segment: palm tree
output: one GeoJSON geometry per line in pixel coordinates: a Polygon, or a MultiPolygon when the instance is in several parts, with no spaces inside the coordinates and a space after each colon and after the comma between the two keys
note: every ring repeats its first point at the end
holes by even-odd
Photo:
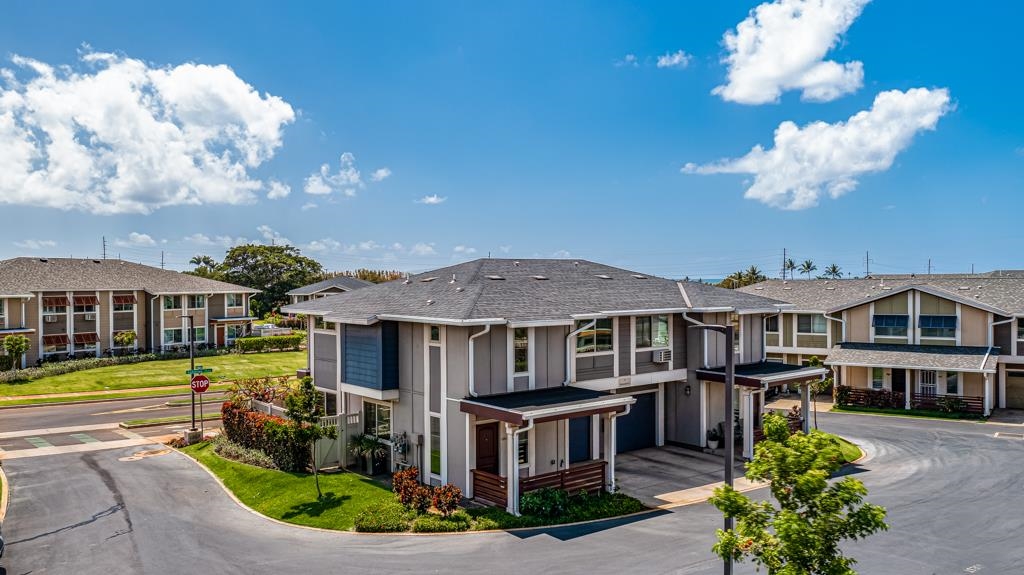
{"type": "Polygon", "coordinates": [[[205,255],[196,255],[189,261],[190,265],[197,267],[205,267],[211,269],[217,266],[215,261],[212,257],[205,255]]]}
{"type": "Polygon", "coordinates": [[[833,263],[828,266],[824,271],[824,277],[831,279],[839,279],[842,277],[842,273],[841,269],[837,264],[833,263]]]}
{"type": "Polygon", "coordinates": [[[752,265],[744,272],[742,272],[742,281],[743,285],[750,285],[758,283],[767,279],[766,277],[756,265],[752,265]]]}
{"type": "Polygon", "coordinates": [[[808,259],[803,262],[799,267],[799,272],[808,276],[808,279],[810,279],[810,274],[818,268],[816,266],[812,260],[808,259]]]}
{"type": "Polygon", "coordinates": [[[783,268],[783,279],[786,279],[786,273],[794,271],[797,267],[795,261],[791,258],[785,260],[783,268]]]}

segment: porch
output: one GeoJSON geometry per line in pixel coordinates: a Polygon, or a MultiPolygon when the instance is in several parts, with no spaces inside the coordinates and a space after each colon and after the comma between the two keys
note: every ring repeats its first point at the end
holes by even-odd
{"type": "Polygon", "coordinates": [[[461,411],[470,415],[470,429],[475,430],[468,436],[467,465],[469,472],[467,497],[503,506],[511,513],[518,514],[521,494],[543,488],[556,488],[575,493],[584,490],[591,493],[615,489],[615,419],[628,413],[635,400],[631,395],[619,395],[573,387],[558,387],[480,397],[467,397],[460,402],[461,411]]]}

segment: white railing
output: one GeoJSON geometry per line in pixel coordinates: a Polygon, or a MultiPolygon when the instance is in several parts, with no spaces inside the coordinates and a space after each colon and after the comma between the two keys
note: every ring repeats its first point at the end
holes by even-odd
{"type": "Polygon", "coordinates": [[[286,409],[275,405],[257,400],[250,400],[251,404],[251,408],[255,411],[257,411],[280,417],[286,417],[286,409]]]}

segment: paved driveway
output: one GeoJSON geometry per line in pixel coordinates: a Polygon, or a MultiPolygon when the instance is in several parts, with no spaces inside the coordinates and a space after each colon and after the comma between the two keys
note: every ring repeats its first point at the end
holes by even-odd
{"type": "MultiPolygon", "coordinates": [[[[721,564],[708,552],[721,516],[707,504],[687,506],[639,520],[521,533],[500,533],[439,537],[365,536],[319,532],[275,524],[237,507],[204,472],[178,453],[122,461],[140,448],[119,449],[10,460],[3,465],[12,483],[12,503],[4,530],[9,546],[0,574],[267,573],[343,572],[348,573],[575,573],[720,574],[721,564]]],[[[1020,461],[1024,460],[1024,440],[993,438],[999,426],[843,414],[820,414],[822,428],[863,441],[870,458],[853,470],[871,489],[870,500],[888,507],[892,530],[849,546],[863,574],[1021,573],[1024,568],[1024,547],[1018,543],[1024,528],[1024,499],[1021,495],[1020,461]]],[[[752,567],[744,564],[736,573],[755,573],[752,567]]]]}
{"type": "MultiPolygon", "coordinates": [[[[658,448],[649,448],[616,455],[616,481],[619,488],[625,493],[637,498],[650,507],[657,507],[686,500],[688,495],[706,497],[709,490],[701,488],[724,480],[724,458],[674,446],[665,446],[658,448]]],[[[744,472],[743,462],[737,462],[735,476],[740,478],[744,472]]]]}

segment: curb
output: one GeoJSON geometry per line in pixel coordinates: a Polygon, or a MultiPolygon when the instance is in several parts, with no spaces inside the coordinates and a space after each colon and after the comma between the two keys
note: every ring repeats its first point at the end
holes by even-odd
{"type": "MultiPolygon", "coordinates": [[[[117,427],[124,429],[134,429],[172,425],[191,422],[191,417],[186,417],[181,420],[167,421],[154,422],[135,424],[129,424],[126,422],[120,422],[117,427]]],[[[219,421],[221,417],[219,414],[215,417],[196,418],[196,422],[204,422],[219,421]]]]}
{"type": "Polygon", "coordinates": [[[9,491],[10,483],[1,465],[0,467],[0,480],[2,480],[2,488],[0,488],[0,523],[1,525],[6,516],[7,509],[9,502],[9,491]]]}
{"type": "Polygon", "coordinates": [[[222,482],[220,478],[198,460],[182,452],[176,448],[170,448],[175,452],[186,459],[192,462],[213,478],[225,493],[241,508],[264,520],[288,527],[355,537],[443,537],[522,532],[569,527],[592,524],[608,521],[613,521],[655,514],[664,510],[660,508],[653,508],[626,515],[586,521],[545,526],[456,532],[426,533],[401,532],[397,533],[373,533],[337,530],[310,526],[286,522],[263,514],[250,507],[236,497],[234,493],[222,482]]]}

